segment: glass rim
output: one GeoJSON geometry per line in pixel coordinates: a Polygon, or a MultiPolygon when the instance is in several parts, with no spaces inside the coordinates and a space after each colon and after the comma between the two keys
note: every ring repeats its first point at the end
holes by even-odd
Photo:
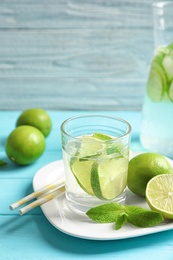
{"type": "Polygon", "coordinates": [[[154,8],[159,8],[157,9],[162,8],[163,8],[169,5],[173,6],[173,2],[171,1],[160,1],[156,2],[152,4],[154,8]]]}
{"type": "MultiPolygon", "coordinates": [[[[77,139],[78,141],[78,137],[75,137],[67,133],[64,129],[64,125],[68,124],[67,123],[76,119],[90,117],[95,117],[106,118],[116,120],[121,122],[128,127],[126,133],[118,137],[118,138],[122,138],[130,134],[132,130],[132,128],[129,122],[120,117],[114,116],[105,115],[101,114],[87,114],[89,115],[84,115],[74,116],[67,119],[61,124],[60,129],[62,133],[69,137],[73,139],[77,139]]],[[[110,142],[110,140],[99,140],[105,142],[110,142]]]]}

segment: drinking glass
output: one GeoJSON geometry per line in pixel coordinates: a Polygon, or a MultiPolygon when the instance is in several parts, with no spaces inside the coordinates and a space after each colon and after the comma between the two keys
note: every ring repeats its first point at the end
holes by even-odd
{"type": "Polygon", "coordinates": [[[153,8],[153,14],[154,26],[153,28],[155,49],[152,60],[149,74],[147,84],[145,96],[143,106],[142,116],[141,133],[140,139],[142,144],[147,150],[159,153],[171,158],[173,158],[173,122],[172,118],[173,110],[173,2],[169,1],[167,2],[160,2],[154,3],[153,8]]]}
{"type": "Polygon", "coordinates": [[[100,204],[107,203],[111,201],[124,202],[126,195],[127,174],[128,170],[129,152],[131,129],[130,124],[124,120],[120,118],[101,115],[83,115],[67,119],[61,126],[61,134],[63,157],[65,173],[65,179],[66,193],[65,191],[66,202],[70,209],[78,212],[85,213],[90,208],[100,204]]]}

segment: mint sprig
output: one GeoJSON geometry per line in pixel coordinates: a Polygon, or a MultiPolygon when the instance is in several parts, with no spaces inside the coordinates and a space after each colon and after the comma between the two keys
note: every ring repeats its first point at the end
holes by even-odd
{"type": "Polygon", "coordinates": [[[147,210],[141,207],[137,206],[123,205],[113,202],[109,203],[92,208],[86,212],[86,214],[89,218],[98,223],[115,223],[115,227],[117,231],[119,229],[123,226],[128,222],[135,226],[142,227],[151,227],[157,225],[163,221],[164,220],[161,214],[161,213],[150,210],[147,210]]]}

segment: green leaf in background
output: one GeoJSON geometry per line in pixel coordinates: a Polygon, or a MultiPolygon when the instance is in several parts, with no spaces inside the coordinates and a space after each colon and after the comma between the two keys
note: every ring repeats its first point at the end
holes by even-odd
{"type": "Polygon", "coordinates": [[[7,165],[7,163],[1,160],[0,161],[0,167],[7,165]]]}

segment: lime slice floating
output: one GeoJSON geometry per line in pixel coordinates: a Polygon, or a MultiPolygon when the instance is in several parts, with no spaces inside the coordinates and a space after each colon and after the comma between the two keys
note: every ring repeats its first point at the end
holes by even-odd
{"type": "Polygon", "coordinates": [[[91,195],[94,195],[91,185],[90,181],[91,173],[91,169],[93,164],[92,160],[81,161],[78,159],[72,161],[74,162],[71,165],[71,169],[80,187],[87,193],[91,195]]]}
{"type": "Polygon", "coordinates": [[[70,166],[71,170],[77,181],[80,187],[87,193],[91,195],[94,195],[90,182],[91,170],[93,162],[102,154],[104,150],[104,146],[102,142],[98,141],[97,139],[92,136],[86,135],[79,137],[80,147],[79,146],[77,153],[76,151],[76,156],[72,157],[70,161],[70,166]]]}
{"type": "Polygon", "coordinates": [[[163,175],[158,175],[153,178],[148,182],[146,190],[146,198],[149,205],[151,209],[161,213],[164,218],[167,219],[173,219],[173,174],[161,174],[163,175]]]}
{"type": "Polygon", "coordinates": [[[115,138],[115,137],[113,138],[108,135],[100,133],[95,132],[94,134],[93,132],[93,136],[98,139],[105,141],[109,141],[111,142],[107,142],[106,147],[106,153],[107,155],[116,154],[120,154],[118,155],[122,156],[122,150],[123,146],[121,142],[117,143],[116,141],[116,143],[114,142],[115,138]],[[112,140],[113,142],[110,141],[112,140]]]}
{"type": "Polygon", "coordinates": [[[173,55],[168,54],[170,55],[165,55],[165,56],[162,62],[163,66],[167,76],[168,80],[172,80],[173,78],[173,55]]]}
{"type": "Polygon", "coordinates": [[[160,64],[155,61],[153,61],[151,65],[151,67],[148,79],[147,86],[147,93],[150,99],[154,102],[160,102],[162,99],[163,98],[166,87],[167,82],[165,74],[163,70],[163,69],[160,64]]]}
{"type": "Polygon", "coordinates": [[[170,100],[173,101],[173,79],[172,81],[169,88],[168,93],[170,100]]]}
{"type": "Polygon", "coordinates": [[[105,140],[103,141],[108,140],[113,140],[111,139],[113,138],[108,135],[102,133],[95,132],[93,133],[93,137],[94,137],[100,140],[105,140]]]}
{"type": "MultiPolygon", "coordinates": [[[[114,139],[111,137],[101,133],[95,133],[91,136],[85,135],[79,138],[81,144],[75,156],[71,158],[70,163],[71,170],[77,181],[80,187],[87,193],[91,195],[94,195],[101,199],[112,199],[119,195],[122,191],[126,185],[126,173],[123,182],[122,177],[123,172],[127,170],[128,157],[125,159],[120,153],[120,146],[114,145],[114,139]]],[[[120,143],[117,144],[120,145],[120,143]]]]}
{"type": "Polygon", "coordinates": [[[95,196],[102,200],[111,200],[118,196],[124,189],[126,185],[127,179],[127,168],[128,160],[124,158],[119,158],[115,159],[102,161],[99,165],[96,161],[92,166],[91,173],[91,186],[95,196]]]}
{"type": "Polygon", "coordinates": [[[78,157],[83,158],[89,158],[95,156],[97,156],[101,154],[104,148],[104,147],[103,143],[98,141],[97,139],[92,136],[86,135],[83,136],[79,138],[81,145],[78,151],[78,157]]]}

